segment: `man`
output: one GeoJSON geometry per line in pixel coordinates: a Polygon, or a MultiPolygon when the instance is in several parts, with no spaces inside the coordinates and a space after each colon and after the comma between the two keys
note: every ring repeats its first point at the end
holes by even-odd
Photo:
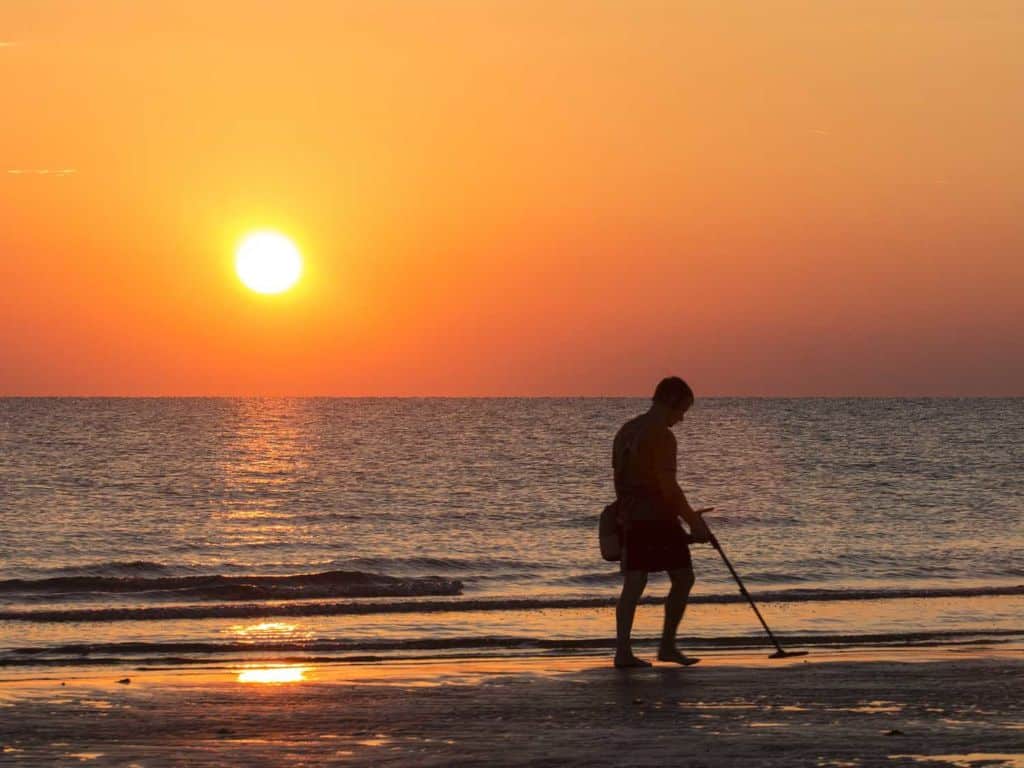
{"type": "Polygon", "coordinates": [[[680,422],[695,400],[691,388],[679,377],[670,377],[661,381],[655,391],[651,409],[628,422],[617,432],[613,447],[613,465],[623,544],[622,560],[623,588],[616,610],[617,636],[615,667],[650,667],[651,663],[638,658],[632,653],[630,637],[636,608],[651,571],[667,571],[671,580],[671,588],[665,604],[664,626],[657,659],[689,666],[699,660],[680,653],[676,646],[676,632],[683,616],[694,578],[688,541],[709,542],[710,534],[700,515],[712,509],[693,510],[676,480],[677,446],[671,427],[680,422]],[[689,537],[680,524],[680,517],[690,526],[689,537]]]}

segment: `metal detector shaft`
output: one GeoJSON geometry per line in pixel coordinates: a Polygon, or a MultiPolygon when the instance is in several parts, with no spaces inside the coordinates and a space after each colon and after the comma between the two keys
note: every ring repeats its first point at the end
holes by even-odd
{"type": "Polygon", "coordinates": [[[799,655],[804,655],[806,652],[788,652],[783,649],[773,634],[760,612],[754,600],[745,587],[740,577],[726,555],[720,544],[715,536],[711,533],[710,538],[711,545],[718,551],[738,586],[740,591],[746,598],[756,615],[778,652],[775,656],[780,657],[799,655]]]}

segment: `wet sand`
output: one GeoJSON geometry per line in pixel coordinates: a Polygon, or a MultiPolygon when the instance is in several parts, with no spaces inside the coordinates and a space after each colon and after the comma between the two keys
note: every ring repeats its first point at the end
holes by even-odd
{"type": "Polygon", "coordinates": [[[805,659],[769,661],[761,654],[718,654],[689,669],[660,665],[648,670],[615,671],[604,656],[493,658],[275,667],[267,664],[199,669],[148,670],[68,669],[0,674],[0,764],[35,766],[71,765],[204,766],[394,765],[783,766],[1024,766],[1024,657],[1018,649],[960,647],[832,653],[821,651],[805,659]]]}

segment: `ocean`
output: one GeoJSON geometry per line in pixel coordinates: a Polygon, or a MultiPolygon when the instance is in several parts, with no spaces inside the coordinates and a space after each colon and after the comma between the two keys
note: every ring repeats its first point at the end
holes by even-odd
{"type": "MultiPolygon", "coordinates": [[[[0,667],[22,670],[70,665],[177,665],[276,660],[360,660],[466,654],[604,653],[612,647],[619,570],[598,555],[597,518],[611,498],[611,439],[622,422],[646,409],[647,400],[623,398],[483,399],[140,399],[0,398],[0,667]]],[[[694,506],[714,506],[707,520],[781,640],[792,647],[849,648],[937,643],[1020,643],[1024,635],[1024,399],[769,399],[701,398],[677,428],[680,482],[694,506]]],[[[767,641],[717,553],[708,546],[693,546],[697,585],[679,637],[683,649],[760,649],[767,641]]],[[[640,651],[658,634],[661,608],[646,603],[639,610],[635,635],[640,651]]],[[[648,603],[665,596],[667,581],[656,575],[647,589],[648,603]]]]}

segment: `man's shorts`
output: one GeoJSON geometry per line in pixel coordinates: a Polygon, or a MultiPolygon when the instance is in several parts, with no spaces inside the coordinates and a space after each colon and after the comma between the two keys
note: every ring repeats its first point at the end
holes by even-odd
{"type": "Polygon", "coordinates": [[[624,548],[621,564],[622,571],[631,570],[653,572],[692,568],[692,561],[689,550],[689,537],[678,521],[674,520],[637,520],[632,522],[625,531],[623,536],[624,548]]]}

